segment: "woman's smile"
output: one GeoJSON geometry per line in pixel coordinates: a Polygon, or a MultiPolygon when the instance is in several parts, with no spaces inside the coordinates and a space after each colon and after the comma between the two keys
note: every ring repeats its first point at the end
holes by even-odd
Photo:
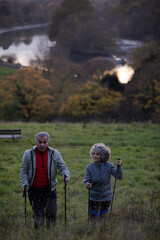
{"type": "Polygon", "coordinates": [[[101,156],[99,152],[100,151],[95,151],[92,157],[93,161],[98,164],[99,164],[103,161],[101,161],[101,156]]]}

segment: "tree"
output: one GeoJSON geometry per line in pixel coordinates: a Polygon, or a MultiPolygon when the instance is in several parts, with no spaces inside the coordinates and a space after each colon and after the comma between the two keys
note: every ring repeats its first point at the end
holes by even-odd
{"type": "Polygon", "coordinates": [[[53,94],[53,88],[49,81],[49,80],[43,78],[41,70],[37,70],[32,68],[19,69],[17,75],[9,76],[7,80],[2,83],[0,91],[0,95],[3,100],[1,103],[2,112],[1,113],[1,119],[9,118],[10,115],[11,119],[13,115],[12,110],[12,106],[14,111],[15,111],[17,115],[17,119],[21,118],[27,121],[32,120],[41,121],[48,120],[52,119],[55,112],[55,104],[53,94]],[[11,112],[6,112],[5,108],[6,109],[10,109],[11,112]]]}
{"type": "Polygon", "coordinates": [[[86,23],[91,19],[93,19],[92,15],[93,11],[93,8],[89,0],[83,0],[79,1],[75,0],[67,1],[69,0],[63,0],[58,9],[54,12],[51,23],[49,27],[49,35],[51,40],[55,40],[60,44],[64,46],[70,47],[72,45],[74,37],[77,33],[80,25],[86,23]]]}
{"type": "Polygon", "coordinates": [[[147,115],[153,120],[157,122],[160,122],[160,111],[157,109],[160,109],[160,103],[159,99],[160,89],[160,50],[159,46],[156,42],[152,42],[140,48],[136,49],[133,53],[134,64],[133,66],[135,70],[135,73],[131,81],[128,83],[124,92],[128,100],[132,105],[140,107],[146,115],[147,115]]]}
{"type": "Polygon", "coordinates": [[[82,64],[81,64],[84,70],[90,77],[89,79],[91,79],[91,78],[98,82],[103,82],[103,78],[105,77],[106,73],[106,71],[110,71],[109,70],[114,68],[115,67],[114,62],[108,61],[105,58],[105,60],[101,57],[96,57],[89,59],[82,64]]]}
{"type": "Polygon", "coordinates": [[[117,75],[114,73],[115,74],[110,75],[112,74],[106,74],[104,78],[103,78],[101,82],[103,86],[104,84],[104,86],[106,85],[109,87],[107,88],[117,91],[121,91],[121,93],[124,89],[124,85],[121,84],[118,79],[117,75]]]}
{"type": "Polygon", "coordinates": [[[0,27],[9,27],[13,26],[26,24],[30,23],[34,23],[49,22],[53,13],[54,5],[54,0],[49,0],[27,1],[13,0],[15,1],[7,0],[2,0],[4,1],[0,1],[0,27]]]}
{"type": "Polygon", "coordinates": [[[142,39],[146,39],[147,37],[151,38],[156,39],[158,40],[160,36],[160,3],[159,1],[141,0],[134,0],[136,1],[128,0],[121,0],[119,5],[114,8],[110,9],[107,8],[109,7],[104,8],[104,16],[107,23],[108,20],[108,26],[117,28],[119,31],[120,36],[123,38],[142,39]]]}
{"type": "MultiPolygon", "coordinates": [[[[73,32],[73,25],[78,26],[79,20],[80,20],[78,16],[79,15],[84,12],[93,12],[93,7],[90,2],[91,1],[85,0],[76,1],[78,0],[73,0],[67,1],[69,0],[63,0],[60,5],[59,8],[56,9],[53,15],[49,30],[49,34],[51,39],[55,39],[60,32],[64,31],[70,27],[72,30],[73,32]],[[70,21],[71,25],[69,26],[66,19],[73,15],[75,18],[73,22],[70,21]],[[66,21],[66,25],[65,23],[66,21]]],[[[85,17],[86,18],[87,14],[85,17]]]]}
{"type": "Polygon", "coordinates": [[[154,98],[151,98],[150,105],[151,108],[153,106],[154,107],[154,111],[151,113],[152,117],[155,122],[160,122],[160,82],[156,80],[154,80],[153,83],[154,84],[152,90],[152,97],[154,93],[154,98]]]}
{"type": "Polygon", "coordinates": [[[63,104],[62,105],[59,112],[60,116],[65,116],[70,120],[82,120],[86,119],[90,117],[101,116],[107,112],[107,111],[114,110],[120,105],[120,103],[123,99],[121,93],[110,90],[106,87],[102,87],[99,83],[88,81],[83,86],[78,89],[76,93],[69,97],[67,101],[63,104]]]}
{"type": "Polygon", "coordinates": [[[107,51],[111,48],[113,48],[113,42],[112,38],[107,32],[104,24],[102,24],[95,12],[93,6],[89,0],[83,0],[79,1],[75,0],[67,1],[69,0],[64,0],[60,5],[60,7],[54,12],[52,20],[49,26],[49,35],[51,40],[55,40],[62,46],[68,48],[71,54],[77,52],[81,54],[84,53],[90,54],[96,51],[107,51]]]}
{"type": "Polygon", "coordinates": [[[139,47],[134,50],[133,51],[131,56],[133,64],[133,68],[137,71],[141,69],[148,63],[155,63],[155,64],[159,62],[160,54],[160,50],[159,43],[156,41],[152,41],[145,44],[141,47],[139,47]]]}

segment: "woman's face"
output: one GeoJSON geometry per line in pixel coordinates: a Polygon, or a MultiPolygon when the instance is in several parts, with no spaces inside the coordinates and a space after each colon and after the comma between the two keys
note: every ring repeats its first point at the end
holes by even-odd
{"type": "Polygon", "coordinates": [[[92,157],[93,161],[98,164],[101,164],[102,163],[101,159],[101,155],[100,155],[99,151],[96,150],[93,154],[92,157]]]}

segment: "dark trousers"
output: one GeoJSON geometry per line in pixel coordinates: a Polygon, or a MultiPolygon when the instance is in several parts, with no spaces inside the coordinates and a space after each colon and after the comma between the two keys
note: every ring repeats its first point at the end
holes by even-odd
{"type": "Polygon", "coordinates": [[[54,227],[56,220],[57,206],[56,199],[57,199],[56,194],[56,190],[52,191],[52,192],[47,188],[40,189],[36,188],[30,188],[28,192],[30,204],[31,204],[34,214],[34,216],[33,214],[35,228],[37,228],[44,225],[45,217],[46,219],[46,226],[48,229],[51,225],[52,226],[54,227]]]}
{"type": "Polygon", "coordinates": [[[110,202],[112,201],[106,201],[102,202],[98,201],[90,201],[89,203],[89,207],[90,219],[93,221],[98,219],[96,218],[104,218],[107,214],[107,213],[109,210],[110,202]]]}

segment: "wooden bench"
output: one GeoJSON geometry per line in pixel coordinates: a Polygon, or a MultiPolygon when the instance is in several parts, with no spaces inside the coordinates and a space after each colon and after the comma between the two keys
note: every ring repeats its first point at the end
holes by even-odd
{"type": "Polygon", "coordinates": [[[22,136],[21,129],[0,129],[0,138],[3,139],[8,139],[12,138],[12,139],[14,142],[16,138],[22,138],[22,136]]]}

